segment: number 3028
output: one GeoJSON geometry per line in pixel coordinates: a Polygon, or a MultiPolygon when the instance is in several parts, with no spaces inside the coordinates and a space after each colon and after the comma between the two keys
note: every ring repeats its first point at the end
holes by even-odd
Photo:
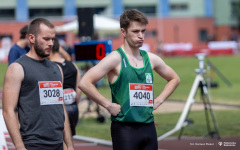
{"type": "Polygon", "coordinates": [[[57,90],[53,89],[54,90],[44,90],[43,93],[44,91],[44,95],[45,99],[47,97],[60,97],[60,91],[58,88],[57,90]]]}

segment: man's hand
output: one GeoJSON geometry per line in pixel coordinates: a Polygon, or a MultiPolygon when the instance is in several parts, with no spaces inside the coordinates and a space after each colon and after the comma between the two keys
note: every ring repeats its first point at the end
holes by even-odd
{"type": "Polygon", "coordinates": [[[156,110],[158,107],[158,105],[156,104],[153,105],[153,110],[156,110]]]}
{"type": "Polygon", "coordinates": [[[156,110],[164,101],[159,99],[155,99],[154,101],[153,110],[156,110]]]}
{"type": "Polygon", "coordinates": [[[115,103],[111,103],[109,107],[107,109],[110,113],[111,115],[116,116],[118,115],[121,110],[121,106],[120,105],[115,103]]]}

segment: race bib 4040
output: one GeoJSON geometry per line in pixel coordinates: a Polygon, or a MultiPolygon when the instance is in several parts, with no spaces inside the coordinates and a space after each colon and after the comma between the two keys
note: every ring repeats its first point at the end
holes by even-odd
{"type": "Polygon", "coordinates": [[[153,85],[151,84],[144,84],[130,83],[129,86],[130,105],[131,106],[138,106],[153,107],[153,85]]]}
{"type": "Polygon", "coordinates": [[[63,104],[63,90],[62,85],[60,81],[39,81],[38,83],[39,87],[40,103],[40,105],[48,105],[59,104],[63,104]]]}

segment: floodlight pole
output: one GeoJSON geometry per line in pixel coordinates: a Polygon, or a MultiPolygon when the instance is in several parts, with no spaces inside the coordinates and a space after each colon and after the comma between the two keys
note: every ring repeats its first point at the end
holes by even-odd
{"type": "Polygon", "coordinates": [[[199,87],[201,90],[201,98],[202,98],[205,110],[206,120],[208,132],[211,136],[211,137],[215,137],[220,138],[218,130],[218,127],[213,110],[212,109],[211,104],[208,93],[205,81],[204,82],[203,74],[206,72],[204,68],[204,62],[205,54],[197,54],[196,57],[198,58],[199,62],[199,68],[194,71],[198,74],[196,76],[190,92],[184,108],[180,117],[175,127],[175,128],[164,134],[158,137],[158,141],[162,140],[172,134],[180,130],[180,133],[178,138],[180,139],[184,129],[184,127],[192,123],[192,121],[187,118],[190,111],[191,107],[195,100],[194,99],[195,96],[198,89],[199,87]],[[208,110],[210,111],[213,123],[214,123],[215,131],[216,132],[211,132],[209,121],[208,110]]]}

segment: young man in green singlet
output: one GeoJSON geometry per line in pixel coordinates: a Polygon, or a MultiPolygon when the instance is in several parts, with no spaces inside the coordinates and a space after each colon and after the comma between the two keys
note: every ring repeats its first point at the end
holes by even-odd
{"type": "Polygon", "coordinates": [[[178,85],[180,81],[178,76],[173,69],[166,65],[160,57],[152,53],[138,49],[143,45],[146,26],[148,22],[147,18],[142,13],[135,9],[124,11],[120,18],[121,33],[124,38],[123,45],[111,53],[85,74],[79,84],[79,88],[88,96],[93,100],[108,110],[111,114],[111,118],[112,122],[111,127],[111,131],[113,146],[113,150],[137,150],[141,149],[146,150],[157,150],[158,148],[156,130],[154,124],[154,119],[152,111],[156,109],[171,95],[178,85]],[[98,92],[93,83],[101,79],[106,74],[108,77],[112,95],[112,102],[110,101],[98,92]],[[162,92],[155,98],[153,98],[153,71],[153,70],[167,81],[167,82],[162,92]]]}

